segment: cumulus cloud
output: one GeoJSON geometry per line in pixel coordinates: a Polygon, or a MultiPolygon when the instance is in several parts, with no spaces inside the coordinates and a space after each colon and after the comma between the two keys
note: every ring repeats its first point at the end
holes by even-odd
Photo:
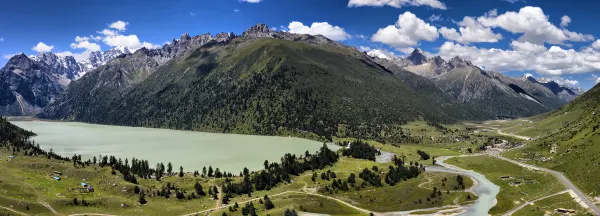
{"type": "Polygon", "coordinates": [[[343,41],[352,37],[346,33],[344,29],[338,26],[333,26],[326,22],[314,22],[311,26],[307,26],[300,22],[294,21],[289,24],[288,27],[290,33],[306,34],[315,35],[322,35],[330,39],[334,40],[343,41]]]}
{"type": "Polygon", "coordinates": [[[96,32],[105,36],[113,36],[118,34],[118,32],[108,29],[103,29],[103,30],[96,32]]]}
{"type": "Polygon", "coordinates": [[[380,28],[372,37],[371,40],[375,42],[380,42],[399,49],[410,47],[417,45],[421,40],[430,41],[435,41],[439,36],[437,28],[425,22],[414,14],[410,12],[406,12],[400,15],[395,25],[390,25],[384,28],[380,28]]]}
{"type": "Polygon", "coordinates": [[[566,27],[570,24],[571,20],[571,18],[570,17],[565,15],[565,16],[562,17],[561,20],[560,26],[562,27],[566,27]]]}
{"type": "Polygon", "coordinates": [[[458,32],[453,28],[442,27],[439,32],[444,38],[458,42],[463,44],[476,43],[486,42],[493,43],[497,42],[501,39],[503,35],[494,33],[490,27],[486,27],[473,18],[468,16],[463,18],[463,20],[457,23],[460,27],[458,32]]]}
{"type": "Polygon", "coordinates": [[[502,72],[513,71],[534,71],[541,75],[552,76],[558,76],[566,74],[577,74],[595,72],[600,71],[600,53],[591,48],[587,47],[579,51],[572,49],[564,49],[558,46],[553,46],[547,49],[545,46],[527,42],[513,41],[511,44],[512,49],[506,50],[494,48],[488,49],[458,44],[451,42],[445,42],[440,48],[440,54],[443,58],[448,59],[458,56],[464,59],[472,61],[474,64],[489,70],[502,72]]]}
{"type": "Polygon", "coordinates": [[[119,21],[114,22],[109,25],[109,27],[115,29],[119,31],[124,31],[126,30],[126,26],[130,23],[126,22],[123,21],[119,20],[117,20],[119,21]]]}
{"type": "Polygon", "coordinates": [[[263,0],[238,0],[241,2],[255,3],[259,3],[263,0]]]}
{"type": "Polygon", "coordinates": [[[546,43],[553,44],[562,44],[566,41],[589,41],[595,39],[591,35],[573,32],[571,32],[566,29],[560,29],[550,22],[547,15],[545,15],[542,9],[538,7],[527,6],[522,8],[517,12],[510,11],[500,15],[494,16],[483,16],[478,18],[477,21],[486,27],[501,28],[512,33],[518,34],[522,34],[518,40],[524,42],[529,42],[537,44],[542,44],[546,43]]]}
{"type": "Polygon", "coordinates": [[[367,52],[373,49],[369,48],[371,47],[365,46],[359,46],[358,49],[362,52],[367,52]]]}
{"type": "Polygon", "coordinates": [[[70,46],[73,49],[84,49],[92,51],[100,51],[101,49],[100,45],[92,42],[89,42],[90,37],[82,37],[76,36],[75,41],[75,43],[71,43],[70,46]]]}
{"type": "Polygon", "coordinates": [[[397,8],[400,8],[404,6],[426,6],[434,8],[443,10],[447,9],[446,5],[438,0],[349,0],[348,7],[353,7],[372,6],[376,7],[389,6],[397,8]]]}
{"type": "Polygon", "coordinates": [[[366,54],[372,57],[374,57],[386,59],[390,59],[395,56],[396,56],[395,53],[389,51],[384,49],[375,49],[371,50],[366,54]]]}
{"type": "Polygon", "coordinates": [[[51,52],[54,47],[53,45],[46,45],[45,43],[41,42],[39,42],[39,43],[31,48],[34,51],[42,53],[47,52],[51,52]]]}

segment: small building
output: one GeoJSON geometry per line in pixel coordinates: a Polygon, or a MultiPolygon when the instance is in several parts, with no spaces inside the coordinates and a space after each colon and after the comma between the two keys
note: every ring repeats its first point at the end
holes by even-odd
{"type": "Polygon", "coordinates": [[[54,174],[58,175],[62,175],[62,172],[57,171],[53,171],[54,174]]]}
{"type": "Polygon", "coordinates": [[[85,188],[87,188],[88,185],[87,182],[81,182],[81,186],[85,188]]]}
{"type": "Polygon", "coordinates": [[[568,214],[576,214],[577,212],[576,210],[572,209],[559,208],[557,209],[556,210],[557,213],[568,214]]]}
{"type": "Polygon", "coordinates": [[[522,182],[518,181],[512,181],[514,182],[510,182],[509,185],[514,186],[518,186],[522,184],[522,182]]]}
{"type": "Polygon", "coordinates": [[[512,178],[511,176],[500,176],[500,179],[503,180],[508,180],[512,178]]]}

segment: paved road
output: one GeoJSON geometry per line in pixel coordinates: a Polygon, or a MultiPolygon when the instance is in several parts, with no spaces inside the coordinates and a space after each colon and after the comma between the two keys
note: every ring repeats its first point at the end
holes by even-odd
{"type": "Polygon", "coordinates": [[[579,202],[582,202],[589,207],[589,211],[590,210],[596,215],[600,215],[600,209],[593,204],[593,202],[588,199],[586,195],[582,192],[567,178],[561,173],[556,171],[527,164],[503,157],[499,155],[491,155],[493,156],[503,160],[505,160],[527,168],[539,170],[550,173],[552,175],[559,179],[562,184],[568,189],[573,191],[577,196],[580,200],[579,202]]]}
{"type": "Polygon", "coordinates": [[[509,216],[528,205],[530,205],[538,201],[551,197],[565,193],[568,193],[569,191],[570,190],[566,190],[540,198],[530,201],[527,202],[508,212],[502,215],[505,216],[509,216]]]}

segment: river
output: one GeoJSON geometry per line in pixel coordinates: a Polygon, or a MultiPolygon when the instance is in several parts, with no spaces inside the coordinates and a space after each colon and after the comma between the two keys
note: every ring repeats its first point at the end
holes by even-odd
{"type": "Polygon", "coordinates": [[[258,170],[262,169],[264,161],[279,162],[281,157],[287,153],[302,155],[307,151],[313,153],[321,147],[322,143],[306,139],[287,137],[261,136],[196,132],[161,129],[99,125],[73,122],[23,121],[11,121],[11,123],[37,134],[33,139],[43,149],[47,150],[51,148],[56,153],[70,158],[73,154],[81,154],[83,158],[89,158],[100,155],[113,155],[124,159],[133,157],[148,160],[152,168],[157,162],[172,162],[175,171],[182,165],[185,171],[201,170],[203,166],[207,167],[210,165],[235,174],[240,172],[245,167],[251,170],[258,170]]]}

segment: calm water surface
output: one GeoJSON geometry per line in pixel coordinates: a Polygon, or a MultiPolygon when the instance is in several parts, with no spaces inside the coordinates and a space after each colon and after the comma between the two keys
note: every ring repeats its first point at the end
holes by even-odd
{"type": "Polygon", "coordinates": [[[75,154],[81,154],[83,158],[89,158],[100,155],[112,155],[125,159],[134,157],[149,160],[151,168],[158,162],[172,162],[175,171],[182,165],[185,171],[201,170],[203,166],[209,166],[218,167],[223,171],[238,173],[245,167],[251,170],[258,170],[262,168],[264,160],[279,162],[284,153],[303,154],[308,149],[312,154],[321,147],[322,143],[305,139],[285,137],[259,136],[211,133],[145,128],[98,125],[72,122],[20,121],[14,121],[10,123],[34,132],[38,135],[32,139],[46,150],[52,148],[55,153],[69,157],[75,154]]]}

